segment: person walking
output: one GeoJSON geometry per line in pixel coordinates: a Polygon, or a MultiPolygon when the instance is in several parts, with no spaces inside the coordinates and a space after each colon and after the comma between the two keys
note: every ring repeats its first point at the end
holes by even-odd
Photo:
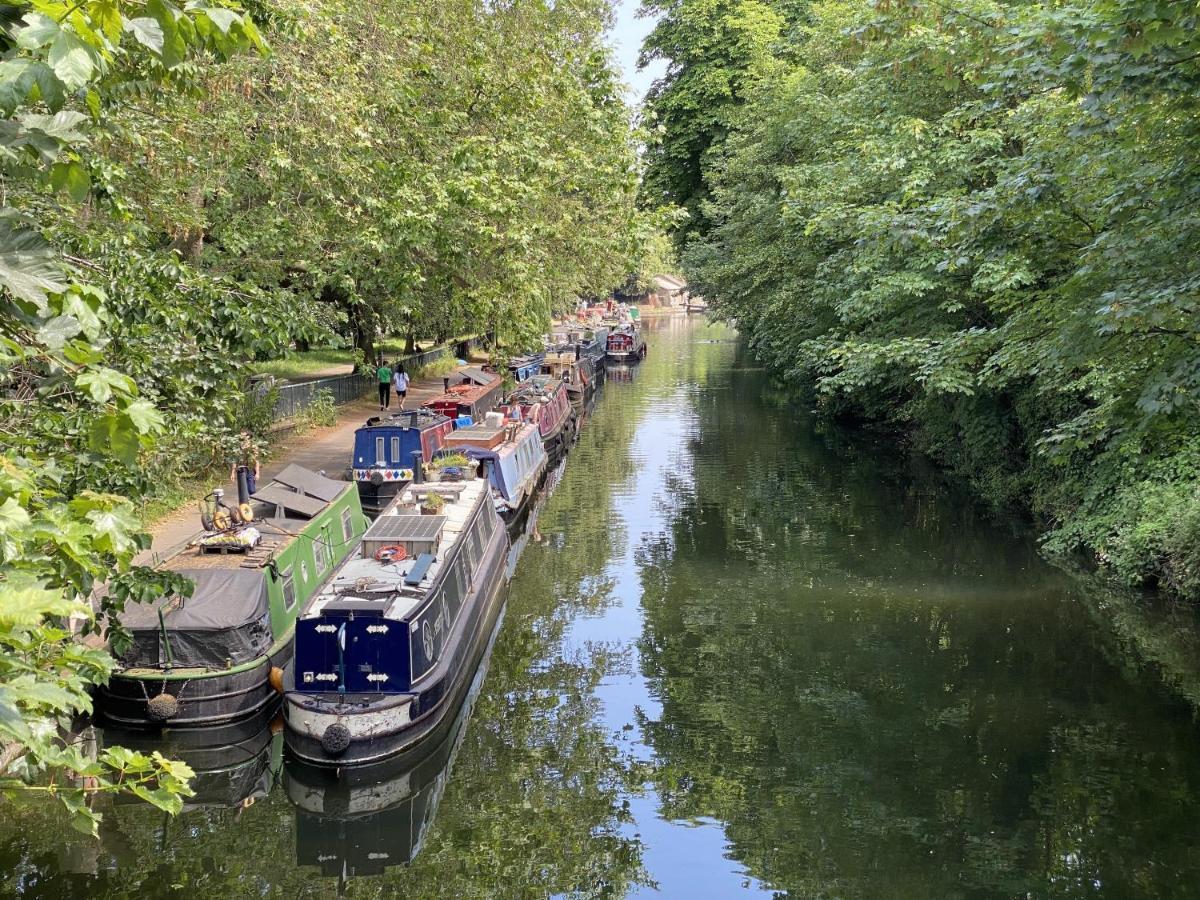
{"type": "Polygon", "coordinates": [[[381,357],[379,361],[379,365],[376,373],[378,381],[378,389],[380,409],[382,411],[390,407],[390,394],[392,378],[392,369],[387,365],[385,360],[381,357]]]}
{"type": "Polygon", "coordinates": [[[405,371],[403,365],[397,362],[393,377],[393,385],[400,410],[404,410],[408,386],[409,386],[409,377],[405,371]]]}
{"type": "Polygon", "coordinates": [[[255,494],[257,487],[257,481],[261,474],[261,469],[257,444],[249,432],[244,430],[239,433],[237,452],[233,456],[231,463],[231,479],[236,487],[238,480],[238,470],[245,470],[246,474],[247,488],[249,494],[255,494]]]}

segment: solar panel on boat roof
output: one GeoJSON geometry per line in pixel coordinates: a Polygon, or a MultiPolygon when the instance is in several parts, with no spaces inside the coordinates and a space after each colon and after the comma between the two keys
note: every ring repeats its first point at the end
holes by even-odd
{"type": "Polygon", "coordinates": [[[417,541],[431,541],[438,538],[446,522],[446,516],[386,515],[375,520],[364,536],[364,540],[417,541]]]}
{"type": "Polygon", "coordinates": [[[323,501],[329,502],[337,498],[346,486],[344,482],[335,481],[294,464],[290,464],[281,472],[275,476],[273,480],[323,501]]]}

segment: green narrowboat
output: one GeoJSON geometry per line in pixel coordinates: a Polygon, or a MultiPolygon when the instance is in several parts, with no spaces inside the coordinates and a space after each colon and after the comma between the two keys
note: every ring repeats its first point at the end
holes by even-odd
{"type": "Polygon", "coordinates": [[[283,668],[291,659],[297,617],[342,562],[358,547],[367,525],[355,484],[330,479],[292,464],[240,504],[240,514],[215,518],[227,527],[210,528],[157,567],[186,576],[196,586],[191,597],[166,596],[153,603],[130,605],[119,619],[133,637],[109,683],[98,691],[97,710],[103,721],[126,728],[205,727],[246,719],[279,700],[283,668]]]}

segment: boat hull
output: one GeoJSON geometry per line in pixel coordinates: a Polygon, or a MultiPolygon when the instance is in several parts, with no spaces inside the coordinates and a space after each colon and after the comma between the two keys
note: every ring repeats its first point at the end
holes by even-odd
{"type": "Polygon", "coordinates": [[[451,638],[455,650],[443,656],[418,689],[401,694],[308,694],[290,691],[285,698],[286,744],[290,756],[308,765],[327,768],[373,765],[413,750],[420,744],[436,737],[455,711],[467,691],[489,643],[502,608],[506,551],[509,543],[505,531],[496,528],[489,541],[488,550],[480,566],[482,574],[468,601],[469,611],[451,638]],[[333,724],[342,724],[349,732],[349,742],[344,751],[330,755],[319,737],[333,724]]]}
{"type": "Polygon", "coordinates": [[[279,704],[280,695],[270,683],[270,669],[284,667],[291,658],[294,639],[294,630],[285,639],[276,642],[269,652],[249,665],[232,672],[201,672],[191,676],[180,676],[170,673],[144,674],[114,673],[108,684],[98,689],[98,721],[131,730],[156,731],[164,729],[208,728],[238,721],[262,713],[279,704]],[[163,693],[172,695],[178,710],[167,719],[155,720],[148,710],[149,701],[163,693]]]}

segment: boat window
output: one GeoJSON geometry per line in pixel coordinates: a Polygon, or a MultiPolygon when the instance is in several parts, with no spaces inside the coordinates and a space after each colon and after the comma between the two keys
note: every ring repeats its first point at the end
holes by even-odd
{"type": "Polygon", "coordinates": [[[352,514],[350,509],[346,509],[342,511],[341,519],[344,542],[349,543],[353,538],[352,514]]]}
{"type": "Polygon", "coordinates": [[[472,554],[476,564],[482,559],[483,541],[481,534],[481,528],[484,517],[480,515],[477,519],[476,525],[472,529],[469,537],[472,550],[472,554]]]}
{"type": "Polygon", "coordinates": [[[457,562],[448,570],[444,585],[444,601],[452,619],[457,610],[461,607],[465,593],[463,581],[460,572],[460,566],[457,562]]]}
{"type": "Polygon", "coordinates": [[[300,561],[300,576],[302,584],[306,584],[309,580],[309,576],[307,564],[305,561],[300,561]]]}
{"type": "Polygon", "coordinates": [[[478,561],[478,555],[474,543],[470,540],[471,534],[464,534],[462,541],[462,548],[460,552],[458,568],[464,566],[468,573],[474,572],[478,561]]]}
{"type": "Polygon", "coordinates": [[[386,464],[385,449],[385,441],[384,437],[380,436],[375,438],[375,448],[376,466],[383,466],[386,464]]]}
{"type": "Polygon", "coordinates": [[[296,604],[296,595],[293,577],[293,572],[291,566],[282,572],[282,592],[285,609],[292,610],[296,604]]]}
{"type": "Polygon", "coordinates": [[[329,542],[328,529],[326,527],[312,543],[312,550],[315,568],[317,574],[323,573],[327,564],[326,547],[329,542]]]}
{"type": "Polygon", "coordinates": [[[391,461],[395,464],[399,464],[401,461],[401,442],[400,437],[394,435],[391,439],[391,461]]]}

